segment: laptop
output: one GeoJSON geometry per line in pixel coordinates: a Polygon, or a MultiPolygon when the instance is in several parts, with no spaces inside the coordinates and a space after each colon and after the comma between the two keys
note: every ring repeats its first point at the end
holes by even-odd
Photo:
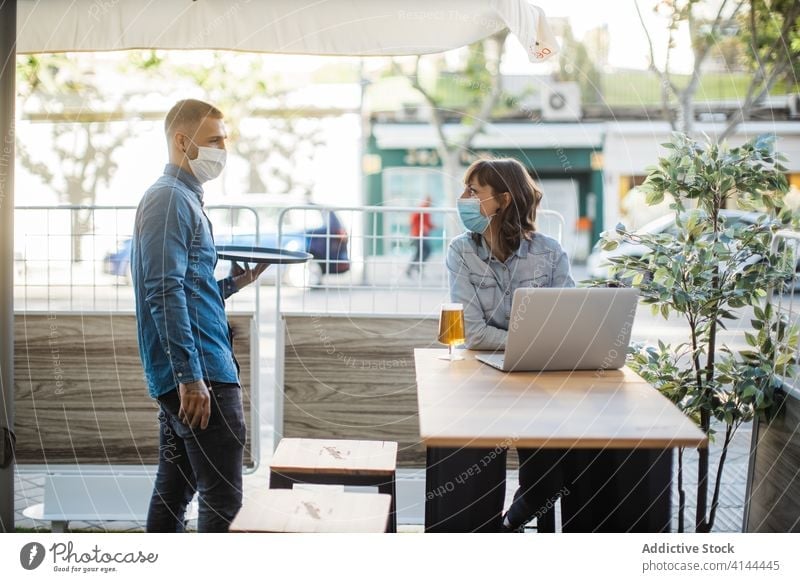
{"type": "Polygon", "coordinates": [[[531,371],[613,370],[621,368],[625,361],[638,299],[638,288],[599,288],[518,288],[513,296],[505,353],[476,355],[476,359],[505,372],[531,371]]]}

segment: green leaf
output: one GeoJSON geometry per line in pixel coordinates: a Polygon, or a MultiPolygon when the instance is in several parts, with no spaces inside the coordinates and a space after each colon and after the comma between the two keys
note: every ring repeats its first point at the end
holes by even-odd
{"type": "Polygon", "coordinates": [[[759,391],[753,386],[749,386],[743,390],[742,395],[745,398],[752,398],[759,391]]]}
{"type": "Polygon", "coordinates": [[[647,190],[645,200],[647,205],[654,206],[662,203],[665,197],[664,192],[659,189],[652,188],[647,190]]]}

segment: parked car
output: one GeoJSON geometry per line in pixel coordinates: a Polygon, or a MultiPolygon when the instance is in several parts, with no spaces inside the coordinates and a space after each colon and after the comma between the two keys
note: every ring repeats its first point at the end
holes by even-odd
{"type": "Polygon", "coordinates": [[[108,274],[128,279],[130,275],[130,261],[132,238],[126,238],[121,241],[118,249],[105,255],[103,262],[103,271],[108,274]]]}
{"type": "MultiPolygon", "coordinates": [[[[322,275],[346,273],[350,268],[348,249],[348,233],[335,211],[320,208],[288,210],[284,218],[280,247],[289,250],[302,250],[313,255],[313,268],[322,275]]],[[[287,206],[256,206],[222,205],[216,206],[208,204],[207,210],[214,229],[215,244],[278,248],[277,221],[280,211],[287,206]],[[256,215],[249,208],[256,210],[258,218],[258,234],[256,234],[256,215]]],[[[130,272],[131,238],[125,238],[117,250],[106,255],[104,259],[104,271],[109,274],[128,279],[130,272]]]]}
{"type": "MultiPolygon", "coordinates": [[[[610,272],[611,264],[608,259],[622,256],[635,257],[643,257],[648,251],[646,246],[622,241],[616,249],[609,251],[601,250],[599,241],[595,245],[587,260],[587,270],[590,278],[604,280],[610,278],[610,272]]],[[[654,220],[635,230],[636,234],[672,234],[677,235],[677,228],[674,212],[654,220]]],[[[741,223],[750,224],[755,224],[763,214],[734,210],[723,210],[722,215],[725,219],[727,224],[741,223]]]]}

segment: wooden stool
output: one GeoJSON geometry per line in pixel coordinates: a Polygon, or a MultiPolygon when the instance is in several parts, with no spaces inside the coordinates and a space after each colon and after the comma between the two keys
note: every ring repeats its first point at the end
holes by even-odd
{"type": "Polygon", "coordinates": [[[391,496],[389,519],[386,532],[396,533],[396,459],[398,446],[396,442],[381,441],[330,440],[294,438],[284,438],[280,442],[273,456],[270,473],[270,489],[291,489],[295,483],[332,484],[359,486],[376,486],[379,492],[391,496]]]}
{"type": "Polygon", "coordinates": [[[282,533],[381,533],[386,530],[391,500],[388,495],[321,491],[285,490],[259,490],[246,495],[242,507],[230,526],[229,531],[239,533],[257,532],[282,533]]]}

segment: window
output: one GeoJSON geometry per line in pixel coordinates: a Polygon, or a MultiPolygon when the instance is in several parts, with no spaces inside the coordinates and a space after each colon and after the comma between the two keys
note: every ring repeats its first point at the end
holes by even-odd
{"type": "MultiPolygon", "coordinates": [[[[385,169],[383,173],[383,206],[417,207],[426,196],[430,196],[432,207],[440,207],[446,205],[444,190],[444,174],[440,168],[397,167],[385,169]]],[[[384,214],[383,234],[387,242],[384,252],[391,253],[408,253],[409,229],[410,215],[395,212],[384,214]]]]}

